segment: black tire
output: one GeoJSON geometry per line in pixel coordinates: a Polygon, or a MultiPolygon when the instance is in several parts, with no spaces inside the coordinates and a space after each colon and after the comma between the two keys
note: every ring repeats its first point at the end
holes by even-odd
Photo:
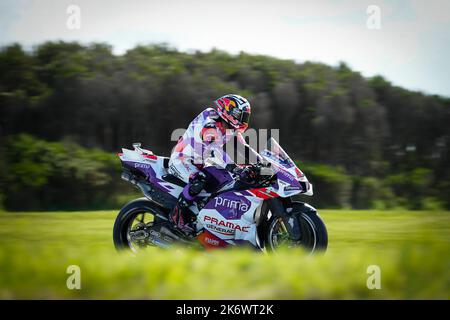
{"type": "Polygon", "coordinates": [[[115,221],[113,229],[113,240],[115,248],[120,251],[125,249],[130,250],[132,249],[131,245],[128,240],[127,234],[129,225],[135,218],[138,214],[145,213],[149,213],[154,215],[158,214],[165,217],[165,213],[155,204],[149,200],[145,198],[140,198],[132,201],[126,204],[120,211],[115,221]]]}
{"type": "MultiPolygon", "coordinates": [[[[301,202],[292,202],[292,213],[297,220],[300,227],[301,237],[299,245],[309,252],[326,251],[328,243],[328,236],[326,226],[314,208],[301,202]]],[[[278,218],[271,216],[265,223],[264,234],[261,235],[263,239],[265,247],[267,251],[275,251],[276,249],[273,243],[273,231],[276,227],[276,224],[279,223],[278,218]]]]}

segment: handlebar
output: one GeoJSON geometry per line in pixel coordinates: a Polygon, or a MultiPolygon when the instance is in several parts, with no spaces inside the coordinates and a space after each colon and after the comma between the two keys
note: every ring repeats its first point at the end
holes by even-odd
{"type": "Polygon", "coordinates": [[[238,172],[236,176],[238,181],[247,186],[264,185],[269,185],[272,181],[273,175],[261,175],[261,168],[267,168],[271,167],[270,162],[269,164],[265,164],[261,162],[256,163],[248,165],[240,170],[238,172]]]}

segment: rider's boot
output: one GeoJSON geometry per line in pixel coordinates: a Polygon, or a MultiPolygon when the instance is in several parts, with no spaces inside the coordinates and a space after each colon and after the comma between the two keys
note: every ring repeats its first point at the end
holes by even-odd
{"type": "Polygon", "coordinates": [[[196,218],[195,214],[188,208],[193,202],[188,200],[181,194],[178,200],[169,217],[172,223],[174,224],[175,228],[183,233],[183,235],[190,237],[195,235],[195,226],[192,224],[195,222],[196,218]]]}
{"type": "Polygon", "coordinates": [[[170,220],[174,223],[175,227],[179,230],[186,236],[191,237],[195,236],[196,232],[195,224],[196,216],[189,208],[193,201],[200,192],[205,187],[206,177],[203,173],[199,172],[191,178],[189,182],[184,188],[178,199],[177,203],[173,209],[170,215],[170,220]]]}

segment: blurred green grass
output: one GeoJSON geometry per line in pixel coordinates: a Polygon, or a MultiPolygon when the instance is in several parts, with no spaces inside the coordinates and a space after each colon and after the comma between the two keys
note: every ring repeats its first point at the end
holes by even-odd
{"type": "Polygon", "coordinates": [[[402,211],[368,211],[324,210],[320,212],[329,230],[329,248],[326,254],[309,256],[298,250],[287,250],[271,255],[236,249],[207,252],[176,248],[171,250],[152,248],[137,256],[126,253],[119,254],[114,250],[112,242],[112,228],[116,211],[31,213],[0,213],[0,298],[5,299],[203,299],[439,299],[450,299],[450,212],[402,211]],[[67,275],[66,270],[69,265],[78,265],[81,269],[81,290],[69,290],[66,286],[67,275]],[[369,265],[378,265],[381,269],[381,290],[369,290],[365,284],[369,276],[366,272],[369,265]]]}

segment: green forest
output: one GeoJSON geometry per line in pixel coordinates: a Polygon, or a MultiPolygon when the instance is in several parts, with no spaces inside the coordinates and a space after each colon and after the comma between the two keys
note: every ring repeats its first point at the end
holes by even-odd
{"type": "Polygon", "coordinates": [[[158,154],[168,156],[174,144],[170,139],[173,129],[185,128],[192,119],[214,99],[228,93],[236,93],[249,98],[253,113],[250,126],[254,128],[280,129],[280,143],[299,165],[314,186],[315,194],[308,202],[320,208],[389,209],[400,208],[419,210],[450,209],[450,98],[412,91],[396,86],[381,76],[366,78],[343,62],[335,67],[313,62],[300,62],[244,53],[233,55],[219,50],[182,52],[166,44],[138,46],[121,55],[115,55],[110,45],[99,43],[85,45],[74,42],[47,42],[27,50],[17,43],[0,48],[0,206],[6,210],[66,210],[119,208],[133,193],[132,187],[120,180],[120,163],[115,153],[137,141],[158,154]]]}

